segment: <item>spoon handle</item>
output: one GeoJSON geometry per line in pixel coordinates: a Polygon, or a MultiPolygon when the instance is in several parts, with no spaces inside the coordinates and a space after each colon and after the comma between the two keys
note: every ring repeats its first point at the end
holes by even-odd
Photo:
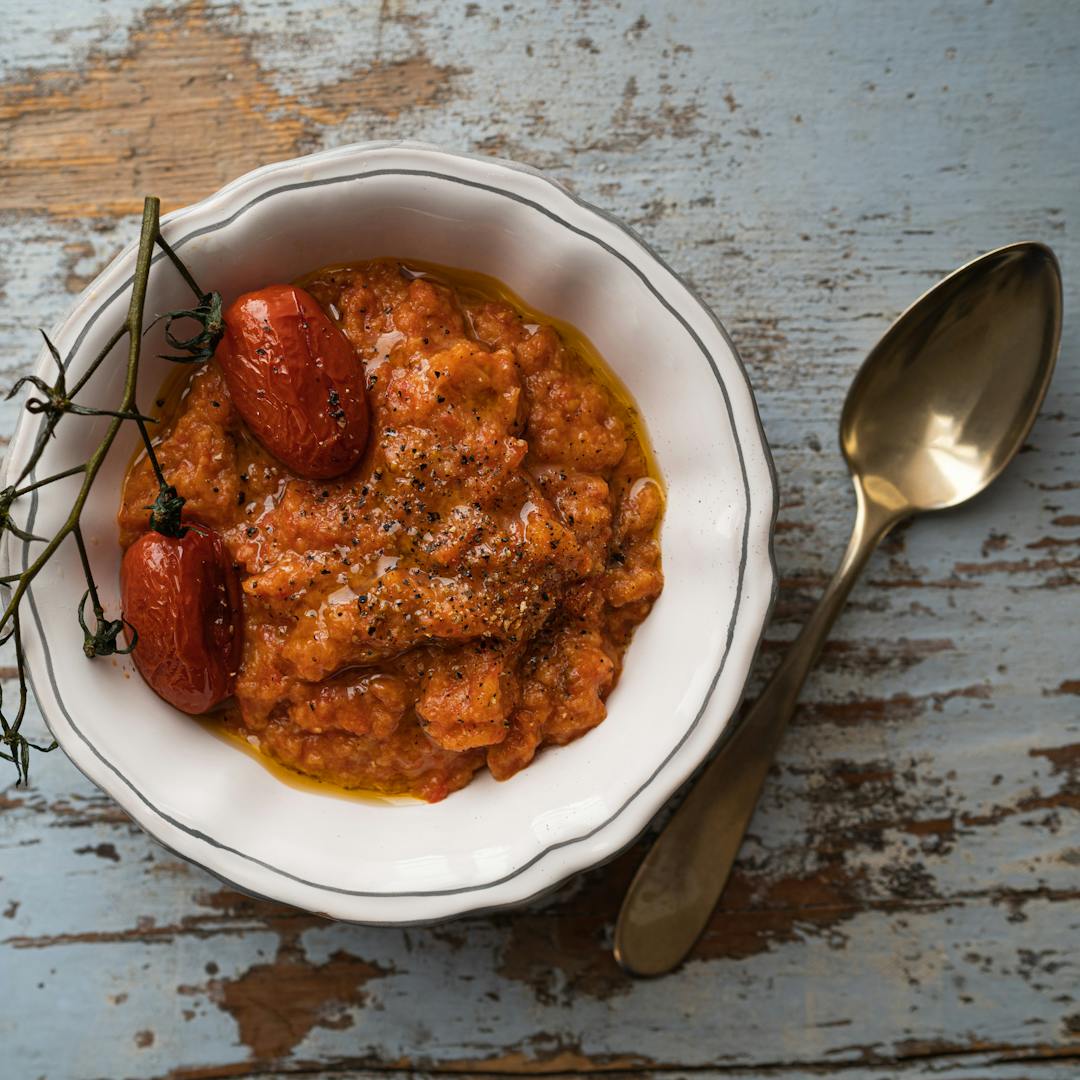
{"type": "Polygon", "coordinates": [[[727,881],[768,772],[808,672],[818,656],[829,631],[868,556],[902,515],[870,499],[856,482],[857,517],[845,555],[816,608],[761,695],[711,761],[652,846],[632,882],[623,903],[616,927],[614,944],[616,960],[634,975],[659,975],[672,969],[687,955],[707,923],[727,881]]]}

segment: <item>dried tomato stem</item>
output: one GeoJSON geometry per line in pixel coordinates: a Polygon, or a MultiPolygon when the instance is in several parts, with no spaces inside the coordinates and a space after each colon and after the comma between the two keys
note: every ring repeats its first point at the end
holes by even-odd
{"type": "MultiPolygon", "coordinates": [[[[69,391],[65,386],[65,366],[54,344],[44,338],[59,370],[53,386],[35,375],[16,382],[15,391],[26,381],[37,387],[45,397],[27,402],[28,409],[46,414],[26,461],[14,484],[2,493],[5,500],[0,518],[0,534],[8,532],[28,543],[34,541],[46,544],[24,571],[0,577],[0,585],[12,589],[0,617],[0,644],[14,637],[20,691],[18,711],[12,721],[4,715],[0,693],[0,757],[15,764],[18,784],[27,784],[31,749],[47,752],[58,744],[37,745],[19,731],[27,706],[26,662],[22,647],[19,605],[33,581],[66,538],[73,533],[88,586],[76,610],[84,635],[84,652],[89,657],[129,652],[138,638],[133,628],[122,619],[109,621],[104,614],[79,521],[92,486],[124,422],[133,419],[140,430],[160,491],[151,513],[151,526],[170,535],[182,535],[179,513],[184,501],[166,482],[146,427],[148,420],[136,408],[137,383],[147,290],[155,246],[159,246],[202,303],[205,298],[190,272],[160,234],[160,201],[152,196],[145,199],[130,300],[124,322],[113,333],[69,391]],[[25,484],[38,464],[62,416],[68,413],[111,417],[105,433],[87,462],[25,484]],[[48,542],[25,533],[9,517],[10,504],[17,498],[52,483],[81,474],[83,480],[66,519],[48,542]],[[90,409],[73,401],[126,335],[128,339],[127,369],[121,403],[116,411],[90,409]],[[92,630],[87,624],[84,612],[89,598],[96,623],[92,630]],[[126,650],[117,644],[126,627],[130,644],[126,650]]],[[[204,337],[210,336],[210,344],[201,338],[197,348],[184,340],[175,344],[195,355],[212,348],[216,340],[204,324],[204,337]]],[[[220,297],[213,295],[208,310],[220,310],[220,297]]]]}
{"type": "Polygon", "coordinates": [[[85,471],[87,465],[81,464],[43,479],[34,482],[17,489],[14,493],[13,498],[19,497],[39,488],[85,471]]]}
{"type": "Polygon", "coordinates": [[[197,298],[202,298],[204,294],[186,266],[164,238],[159,231],[155,238],[157,244],[170,260],[189,286],[197,298]]]}
{"type": "MultiPolygon", "coordinates": [[[[143,318],[149,271],[158,229],[159,199],[148,196],[145,200],[132,292],[124,328],[129,338],[128,366],[123,394],[118,413],[131,413],[135,411],[135,404],[143,318]]],[[[121,416],[113,416],[104,436],[85,466],[83,482],[65,522],[30,565],[22,572],[0,619],[0,632],[12,620],[27,589],[61,544],[77,527],[84,506],[94,481],[125,419],[121,416]]]]}
{"type": "Polygon", "coordinates": [[[56,749],[58,744],[55,740],[46,746],[35,743],[25,738],[20,731],[25,714],[28,701],[28,690],[24,665],[21,661],[22,655],[21,626],[17,610],[13,617],[13,630],[16,652],[20,660],[18,667],[19,689],[19,704],[15,718],[9,722],[0,711],[0,743],[10,748],[9,752],[0,750],[0,758],[13,762],[16,767],[17,784],[25,784],[29,777],[29,750],[46,753],[56,749]]]}
{"type": "Polygon", "coordinates": [[[125,321],[113,334],[106,344],[94,359],[83,374],[69,391],[68,396],[72,398],[83,388],[102,363],[127,332],[127,322],[125,321]]]}
{"type": "Polygon", "coordinates": [[[100,601],[98,593],[80,525],[76,525],[73,531],[84,572],[93,611],[95,615],[100,619],[104,617],[104,611],[100,601]]]}
{"type": "Polygon", "coordinates": [[[145,421],[141,418],[137,418],[136,423],[144,443],[144,446],[160,489],[163,490],[168,487],[163,472],[157,459],[152,442],[147,431],[145,421]]]}

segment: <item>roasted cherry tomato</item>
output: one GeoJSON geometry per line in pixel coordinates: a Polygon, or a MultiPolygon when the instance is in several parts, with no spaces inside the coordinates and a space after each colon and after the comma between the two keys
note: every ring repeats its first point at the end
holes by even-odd
{"type": "Polygon", "coordinates": [[[225,312],[225,333],[215,353],[231,395],[243,419],[262,445],[296,474],[311,479],[327,479],[347,471],[360,460],[367,442],[369,422],[363,365],[349,341],[308,292],[290,285],[271,285],[239,297],[225,312]]]}
{"type": "Polygon", "coordinates": [[[239,584],[228,552],[219,534],[189,521],[184,536],[175,538],[153,531],[141,535],[125,552],[121,567],[121,587],[124,618],[138,633],[132,656],[143,678],[159,696],[182,711],[192,714],[201,714],[231,695],[240,659],[242,639],[242,605],[239,584]]]}

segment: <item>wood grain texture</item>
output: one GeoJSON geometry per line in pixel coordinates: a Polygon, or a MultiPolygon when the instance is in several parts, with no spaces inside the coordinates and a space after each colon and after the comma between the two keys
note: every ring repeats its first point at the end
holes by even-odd
{"type": "MultiPolygon", "coordinates": [[[[1058,373],[1028,446],[996,486],[970,506],[902,530],[871,563],[807,688],[726,896],[693,960],[672,978],[631,983],[610,960],[611,922],[642,847],[522,913],[401,931],[340,926],[237,894],[159,848],[58,755],[38,761],[32,789],[0,788],[0,1028],[4,1077],[251,1077],[633,1072],[678,1077],[1070,1078],[1080,1075],[1080,666],[1080,392],[1077,273],[1080,154],[1080,8],[1051,0],[896,4],[760,2],[337,2],[249,0],[150,7],[138,0],[39,6],[0,0],[5,35],[0,46],[0,377],[10,384],[36,354],[35,327],[60,319],[76,294],[138,229],[132,213],[147,190],[181,206],[260,162],[358,138],[409,137],[530,161],[635,226],[716,307],[746,359],[775,456],[783,499],[775,549],[784,586],[750,692],[760,685],[814,602],[845,541],[853,504],[833,433],[853,370],[892,317],[937,277],[988,247],[1026,237],[1050,242],[1065,265],[1067,319],[1058,373]]],[[[17,405],[0,405],[0,437],[11,435],[17,405]]]]}

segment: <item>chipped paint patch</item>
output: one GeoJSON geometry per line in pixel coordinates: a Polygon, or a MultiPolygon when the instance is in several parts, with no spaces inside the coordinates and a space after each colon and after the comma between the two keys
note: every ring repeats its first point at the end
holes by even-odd
{"type": "MultiPolygon", "coordinates": [[[[345,950],[336,950],[324,963],[310,962],[300,941],[303,930],[314,925],[326,925],[326,921],[275,903],[253,899],[226,888],[201,896],[202,905],[216,910],[256,917],[279,934],[279,944],[274,961],[254,964],[238,974],[229,977],[212,977],[202,986],[183,986],[181,992],[188,995],[205,995],[236,1022],[239,1039],[257,1061],[270,1061],[286,1057],[314,1029],[342,1030],[354,1025],[353,1011],[362,1009],[367,1000],[366,983],[390,974],[392,969],[361,959],[345,950]]],[[[216,963],[206,968],[212,976],[217,974],[216,963]]]]}
{"type": "Polygon", "coordinates": [[[1033,748],[1029,750],[1029,755],[1033,757],[1043,757],[1050,761],[1055,773],[1061,772],[1073,775],[1080,770],[1080,742],[1055,748],[1033,748]]]}
{"type": "Polygon", "coordinates": [[[861,911],[856,880],[837,862],[809,876],[770,880],[763,875],[737,869],[730,880],[719,908],[711,920],[694,955],[704,959],[742,960],[809,936],[822,936],[835,947],[842,947],[847,941],[838,926],[861,911]]]}
{"type": "Polygon", "coordinates": [[[315,147],[319,132],[349,115],[371,113],[394,119],[410,110],[446,104],[454,93],[454,80],[465,68],[435,65],[424,53],[358,68],[327,84],[310,86],[301,93],[282,93],[254,58],[249,39],[231,29],[211,5],[197,0],[176,8],[152,8],[132,26],[123,52],[92,50],[83,67],[26,73],[0,84],[0,141],[4,158],[0,188],[0,211],[45,212],[60,217],[134,214],[147,190],[159,193],[166,211],[193,202],[244,171],[315,147]]]}
{"type": "Polygon", "coordinates": [[[75,853],[80,855],[89,854],[95,855],[99,858],[115,862],[120,862],[120,856],[116,849],[115,845],[111,843],[103,842],[93,846],[89,845],[81,847],[75,849],[75,853]]]}
{"type": "Polygon", "coordinates": [[[283,947],[273,963],[254,965],[241,975],[231,979],[213,979],[205,985],[207,995],[236,1021],[239,1037],[255,1059],[262,1061],[278,1059],[288,1055],[316,1027],[339,1030],[353,1026],[352,1010],[362,1008],[368,998],[363,988],[368,981],[389,974],[386,969],[345,952],[336,952],[323,964],[311,964],[297,948],[283,947]]]}
{"type": "Polygon", "coordinates": [[[633,983],[614,961],[606,925],[593,917],[580,917],[569,912],[558,918],[523,915],[509,921],[507,938],[498,968],[501,976],[528,985],[538,1003],[547,1006],[561,1005],[568,1008],[582,995],[607,1000],[630,991],[633,983]],[[565,958],[557,967],[551,963],[553,955],[565,958]]]}

